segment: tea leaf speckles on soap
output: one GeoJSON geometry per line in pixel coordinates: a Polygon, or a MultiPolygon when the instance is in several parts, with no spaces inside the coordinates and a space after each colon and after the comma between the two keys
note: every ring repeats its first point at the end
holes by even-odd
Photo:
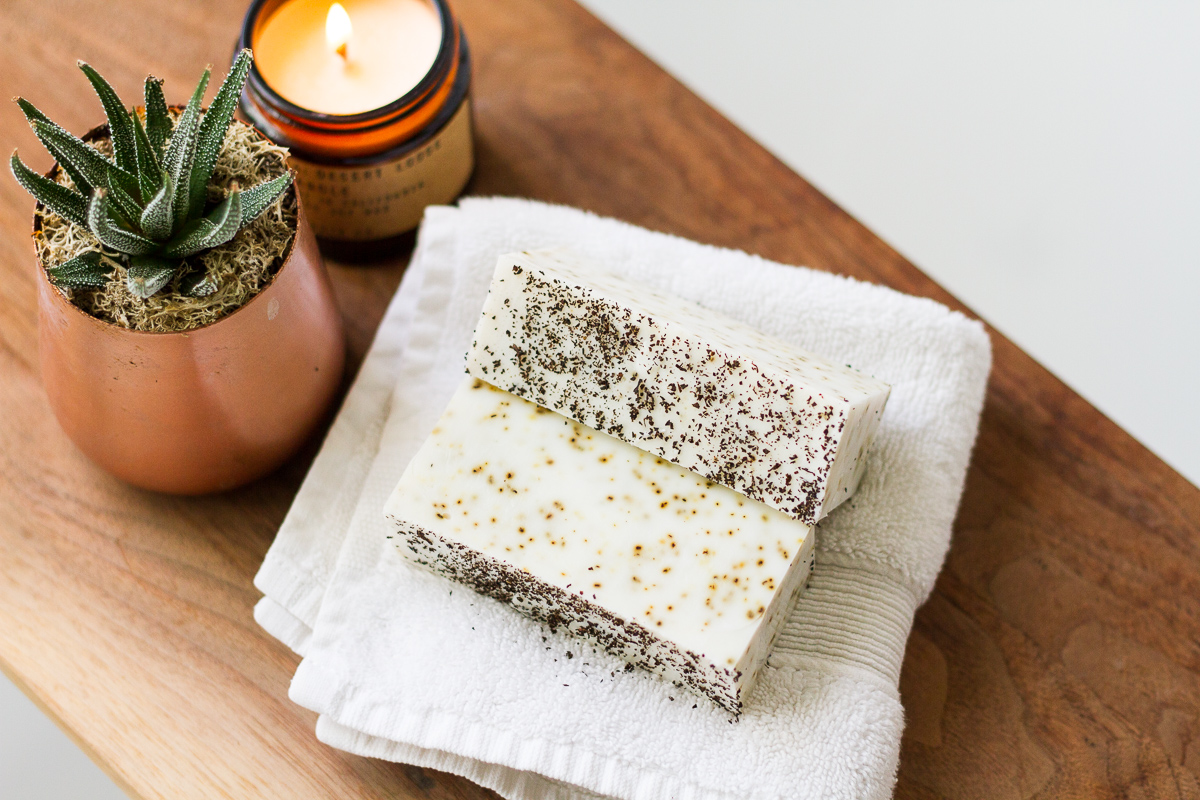
{"type": "Polygon", "coordinates": [[[812,525],[852,494],[863,476],[868,451],[891,388],[880,380],[798,349],[696,305],[617,278],[561,252],[541,251],[501,255],[468,357],[468,371],[476,377],[651,452],[812,525]]]}
{"type": "Polygon", "coordinates": [[[811,527],[661,458],[470,377],[453,398],[428,440],[414,457],[384,509],[399,530],[398,549],[408,559],[498,599],[539,620],[589,640],[620,657],[707,696],[736,712],[809,572],[814,535],[811,527]]]}

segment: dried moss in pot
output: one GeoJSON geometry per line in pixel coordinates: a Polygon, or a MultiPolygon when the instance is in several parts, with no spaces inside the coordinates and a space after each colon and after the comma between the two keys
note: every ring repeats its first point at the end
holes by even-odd
{"type": "MultiPolygon", "coordinates": [[[[116,258],[110,259],[111,270],[100,287],[72,287],[59,285],[59,290],[78,307],[100,319],[134,330],[156,332],[185,331],[215,322],[240,308],[268,285],[290,249],[296,228],[296,203],[293,191],[288,191],[227,243],[184,260],[187,264],[164,288],[147,298],[138,297],[128,286],[127,268],[116,258]],[[184,276],[204,274],[213,292],[198,296],[183,289],[184,276]]],[[[256,130],[235,120],[230,127],[209,188],[210,204],[220,202],[236,184],[252,184],[286,174],[286,150],[264,139],[256,130]]],[[[43,208],[40,213],[40,229],[35,243],[40,262],[47,268],[67,263],[73,258],[102,248],[95,236],[90,232],[43,208]]],[[[106,138],[91,142],[103,153],[111,152],[111,142],[106,138]]],[[[61,169],[56,178],[64,185],[73,185],[61,169]]]]}
{"type": "Polygon", "coordinates": [[[58,127],[25,100],[18,101],[39,138],[59,163],[53,180],[37,175],[13,155],[11,165],[16,179],[40,201],[36,250],[48,277],[71,302],[99,319],[134,330],[161,332],[185,331],[215,322],[241,307],[268,285],[290,249],[297,226],[296,200],[285,149],[270,143],[253,128],[231,119],[251,62],[250,51],[242,51],[206,113],[199,108],[210,75],[207,69],[187,106],[178,113],[168,111],[157,79],[145,81],[145,110],[127,111],[107,82],[85,64],[80,65],[99,94],[110,124],[87,143],[58,127]]]}

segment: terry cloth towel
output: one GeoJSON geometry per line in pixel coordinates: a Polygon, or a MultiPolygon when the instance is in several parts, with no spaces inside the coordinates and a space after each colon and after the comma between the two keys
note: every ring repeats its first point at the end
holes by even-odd
{"type": "Polygon", "coordinates": [[[429,208],[412,265],[349,398],[255,581],[266,596],[255,611],[259,623],[305,656],[290,687],[292,700],[319,713],[317,736],[347,751],[459,773],[512,799],[622,797],[631,800],[747,798],[886,798],[893,788],[904,717],[898,694],[899,669],[915,610],[929,593],[945,555],[977,427],[990,363],[990,343],[981,325],[930,301],[829,274],[775,264],[747,254],[705,246],[574,210],[519,200],[464,199],[458,208],[429,208]],[[739,720],[642,670],[626,673],[621,662],[442,578],[411,568],[393,551],[381,509],[411,456],[427,435],[463,375],[463,360],[497,257],[506,251],[560,246],[574,249],[621,275],[692,300],[806,349],[850,364],[894,386],[859,493],[818,525],[816,568],[739,720]]]}

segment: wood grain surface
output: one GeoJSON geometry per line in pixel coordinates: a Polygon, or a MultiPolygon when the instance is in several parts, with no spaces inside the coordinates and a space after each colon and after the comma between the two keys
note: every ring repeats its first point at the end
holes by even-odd
{"type": "MultiPolygon", "coordinates": [[[[1200,492],[994,330],[995,362],[982,427],[946,568],[916,620],[900,684],[908,718],[896,795],[907,798],[1200,798],[1200,492]]],[[[202,499],[176,499],[135,491],[104,475],[72,448],[47,408],[37,369],[34,265],[28,232],[32,200],[5,175],[0,184],[0,665],[134,798],[474,798],[491,794],[452,776],[350,756],[319,745],[313,734],[314,717],[286,700],[296,658],[253,624],[253,576],[315,450],[315,443],[277,474],[240,491],[202,499]]],[[[570,0],[456,0],[474,50],[479,163],[471,192],[526,196],[578,206],[659,230],[884,284],[963,308],[930,279],[570,0]]],[[[25,95],[77,133],[97,123],[101,112],[74,63],[88,59],[132,99],[148,71],[166,79],[169,97],[181,99],[206,63],[226,64],[245,3],[241,0],[175,3],[158,0],[6,0],[0,7],[0,96],[25,95]]],[[[357,366],[408,257],[405,253],[373,269],[331,266],[357,366]]],[[[13,104],[0,107],[0,143],[6,156],[15,145],[35,167],[50,166],[13,104]]]]}

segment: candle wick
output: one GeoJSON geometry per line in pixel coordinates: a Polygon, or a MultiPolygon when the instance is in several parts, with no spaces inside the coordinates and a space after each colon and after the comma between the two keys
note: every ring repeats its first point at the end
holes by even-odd
{"type": "Polygon", "coordinates": [[[336,48],[337,54],[344,60],[348,60],[348,43],[344,42],[336,48]]]}

